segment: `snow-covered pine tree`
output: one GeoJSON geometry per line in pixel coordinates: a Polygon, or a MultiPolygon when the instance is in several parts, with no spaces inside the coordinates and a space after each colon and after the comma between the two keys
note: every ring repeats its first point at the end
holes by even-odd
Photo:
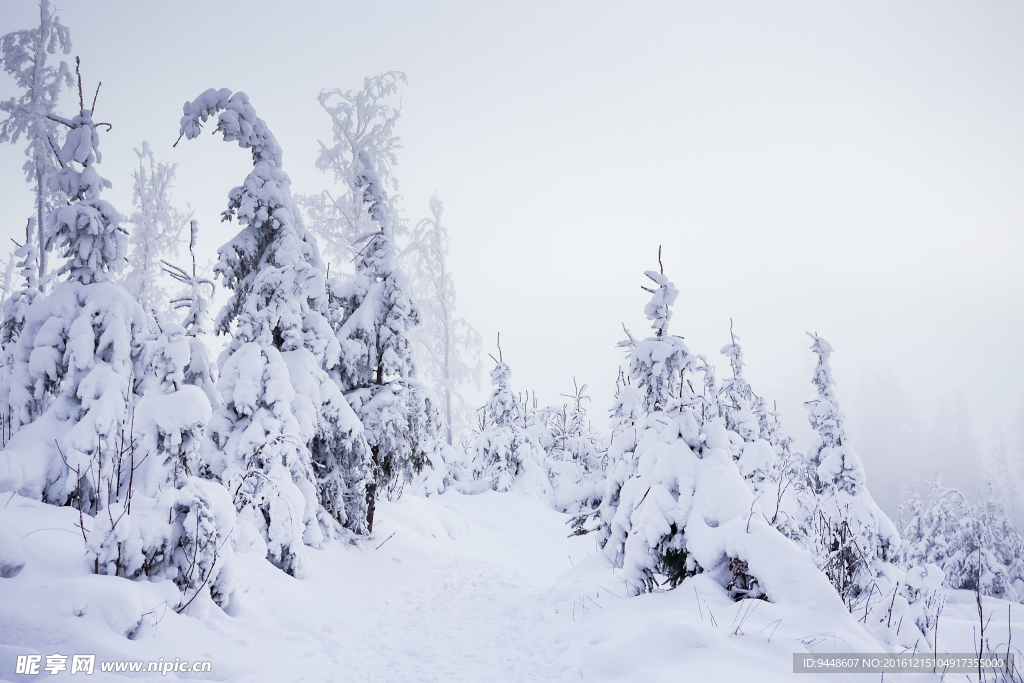
{"type": "Polygon", "coordinates": [[[1024,543],[1007,519],[1002,503],[995,494],[994,487],[990,482],[986,493],[976,505],[960,507],[954,536],[947,551],[948,555],[942,567],[946,574],[946,586],[953,589],[980,590],[981,594],[1011,601],[1024,601],[1024,596],[1018,592],[1018,587],[1024,587],[1024,577],[1022,573],[1021,553],[1024,543]]]}
{"type": "Polygon", "coordinates": [[[52,188],[72,198],[70,204],[51,212],[46,224],[46,244],[59,246],[68,260],[57,273],[69,275],[49,297],[37,297],[25,315],[24,325],[13,349],[12,376],[7,400],[15,433],[47,416],[40,429],[59,449],[51,454],[43,479],[26,485],[27,490],[49,502],[62,505],[72,500],[93,515],[119,496],[117,463],[118,445],[130,399],[136,341],[145,329],[145,313],[124,289],[111,281],[123,265],[127,241],[119,213],[99,196],[102,189],[111,185],[96,172],[95,164],[100,161],[98,133],[90,110],[84,109],[70,120],[50,115],[69,129],[57,157],[62,167],[50,180],[52,188]]]}
{"type": "Polygon", "coordinates": [[[221,574],[231,552],[222,550],[235,515],[227,492],[218,484],[197,479],[190,470],[199,466],[197,450],[211,405],[200,388],[181,386],[181,369],[189,363],[189,348],[181,328],[158,317],[156,331],[147,331],[147,315],[127,291],[113,280],[125,262],[127,235],[117,211],[99,195],[110,183],[97,174],[99,136],[89,108],[70,120],[50,115],[69,129],[57,157],[62,168],[51,178],[51,187],[72,198],[71,203],[50,213],[45,233],[48,243],[59,247],[67,260],[57,274],[69,274],[49,296],[37,295],[24,316],[24,324],[13,345],[7,401],[15,433],[4,455],[9,459],[39,459],[41,449],[49,460],[22,471],[17,490],[58,505],[73,504],[94,518],[90,530],[82,529],[95,572],[131,578],[157,577],[175,580],[182,591],[180,609],[211,590],[222,605],[230,589],[229,574],[221,574]],[[136,403],[138,390],[146,394],[136,403]]]}
{"type": "MultiPolygon", "coordinates": [[[[9,33],[0,38],[0,64],[23,92],[19,97],[0,102],[0,110],[8,115],[0,124],[0,142],[17,143],[22,134],[27,138],[26,161],[23,167],[27,182],[34,185],[37,235],[35,242],[41,245],[45,242],[44,233],[47,215],[62,202],[50,185],[50,179],[57,170],[54,154],[59,141],[58,123],[52,119],[62,87],[72,88],[73,78],[67,65],[63,60],[56,66],[48,65],[48,55],[54,55],[59,48],[65,55],[71,52],[70,32],[60,21],[48,0],[40,0],[40,23],[38,27],[9,33]]],[[[42,249],[38,255],[37,287],[42,291],[46,288],[47,252],[42,249]]]]}
{"type": "Polygon", "coordinates": [[[0,415],[0,440],[5,446],[12,434],[12,414],[8,401],[13,376],[14,352],[17,340],[23,329],[30,306],[41,294],[38,288],[38,244],[35,240],[37,233],[34,216],[27,221],[25,244],[19,245],[8,261],[8,270],[18,266],[23,282],[22,287],[3,300],[2,321],[0,325],[0,395],[0,405],[7,407],[0,415]]]}
{"type": "Polygon", "coordinates": [[[550,411],[545,429],[550,446],[546,448],[548,455],[546,463],[553,494],[555,508],[561,511],[576,514],[595,512],[602,500],[606,484],[604,471],[607,463],[608,446],[600,436],[594,432],[587,418],[585,403],[591,400],[586,393],[587,385],[578,386],[574,378],[574,393],[561,395],[570,401],[550,411]]]}
{"type": "Polygon", "coordinates": [[[901,531],[902,541],[902,562],[905,567],[922,566],[930,563],[945,569],[948,560],[955,551],[955,544],[959,531],[959,520],[969,516],[970,507],[962,493],[957,489],[943,486],[937,473],[930,484],[930,493],[927,505],[923,505],[920,496],[916,491],[906,505],[907,519],[901,531]]]}
{"type": "Polygon", "coordinates": [[[537,493],[548,500],[551,493],[545,465],[545,453],[542,445],[527,430],[524,408],[511,388],[511,370],[503,359],[499,336],[499,357],[494,359],[496,364],[490,375],[493,389],[484,407],[485,427],[478,436],[473,446],[472,458],[474,479],[488,482],[494,491],[525,490],[537,493]]]}
{"type": "MultiPolygon", "coordinates": [[[[574,533],[581,535],[592,532],[597,532],[598,547],[604,548],[611,532],[611,522],[619,505],[620,492],[623,485],[636,470],[636,448],[644,419],[642,393],[632,383],[632,377],[620,367],[616,383],[613,405],[609,412],[609,424],[611,431],[605,466],[605,482],[601,503],[596,511],[584,511],[573,520],[574,533]]],[[[627,339],[616,345],[631,351],[636,347],[636,341],[624,326],[627,339]]]]}
{"type": "Polygon", "coordinates": [[[355,276],[350,281],[334,277],[329,285],[332,299],[331,319],[341,344],[340,362],[331,372],[363,424],[373,463],[374,496],[385,490],[389,497],[400,495],[403,487],[425,468],[442,465],[438,454],[441,419],[435,395],[417,381],[409,336],[410,330],[419,320],[418,311],[411,298],[409,282],[398,264],[393,219],[388,197],[369,150],[361,150],[356,156],[359,165],[354,180],[365,205],[364,210],[376,229],[359,237],[355,276]]]}
{"type": "Polygon", "coordinates": [[[38,287],[38,269],[39,247],[36,239],[35,218],[30,218],[26,227],[26,239],[24,245],[18,245],[11,258],[11,263],[20,269],[20,275],[23,280],[23,286],[3,301],[3,319],[0,325],[0,348],[13,350],[13,343],[17,340],[25,323],[25,317],[30,306],[40,294],[38,287]]]}
{"type": "Polygon", "coordinates": [[[443,204],[435,193],[429,204],[432,216],[418,223],[403,254],[406,261],[415,299],[419,307],[421,324],[413,328],[411,335],[418,371],[439,397],[444,417],[447,445],[453,445],[453,434],[463,434],[469,431],[473,412],[460,393],[462,387],[473,383],[480,388],[482,337],[464,318],[455,317],[455,288],[447,264],[449,240],[447,231],[442,224],[443,204]]]}
{"type": "Polygon", "coordinates": [[[656,334],[638,343],[632,338],[619,345],[629,348],[629,386],[635,388],[636,394],[620,389],[615,413],[620,423],[613,438],[607,490],[598,513],[598,544],[614,565],[622,568],[633,593],[650,591],[663,582],[673,587],[689,576],[707,570],[721,578],[723,584],[734,596],[759,597],[764,595],[756,579],[747,572],[745,560],[702,551],[701,562],[687,541],[693,533],[700,537],[727,520],[736,519],[754,509],[755,502],[732,460],[732,442],[721,418],[707,414],[704,398],[695,393],[687,374],[706,370],[703,360],[691,353],[681,338],[668,333],[671,310],[679,292],[663,273],[648,270],[645,274],[656,286],[643,288],[653,295],[644,311],[656,334]]]}
{"type": "Polygon", "coordinates": [[[143,142],[141,149],[133,150],[139,159],[139,168],[134,172],[133,203],[135,210],[129,219],[133,227],[129,241],[128,265],[130,270],[123,279],[124,286],[147,311],[164,308],[168,298],[165,287],[161,285],[161,260],[176,255],[182,229],[189,222],[191,215],[178,209],[171,203],[170,194],[177,166],[164,161],[157,162],[148,142],[143,142]]]}
{"type": "Polygon", "coordinates": [[[846,603],[851,606],[859,599],[865,599],[873,584],[891,573],[892,563],[898,558],[900,538],[892,522],[873,500],[866,486],[866,474],[860,459],[846,437],[843,417],[834,390],[835,383],[830,364],[832,348],[828,342],[815,334],[807,333],[813,340],[811,350],[819,357],[812,381],[820,398],[804,403],[809,411],[809,421],[818,434],[806,457],[813,468],[813,486],[818,499],[815,521],[820,556],[823,560],[826,573],[846,603]]]}
{"type": "MultiPolygon", "coordinates": [[[[14,271],[18,261],[18,257],[12,253],[3,261],[2,291],[0,294],[0,299],[5,300],[9,297],[12,291],[14,271]]],[[[29,230],[34,230],[34,221],[28,227],[29,230]]]]}
{"type": "Polygon", "coordinates": [[[561,395],[571,401],[555,409],[547,422],[552,441],[551,455],[554,459],[577,463],[582,470],[587,473],[603,470],[603,459],[606,454],[602,453],[597,435],[592,432],[584,402],[590,402],[590,397],[585,393],[589,385],[578,386],[574,377],[574,393],[561,395]]]}
{"type": "MultiPolygon", "coordinates": [[[[622,567],[634,592],[652,591],[659,583],[656,575],[663,575],[672,586],[702,570],[687,552],[685,540],[685,522],[693,498],[692,448],[701,448],[699,417],[700,398],[695,395],[684,373],[694,371],[699,362],[680,337],[667,333],[678,291],[663,273],[645,271],[655,288],[643,287],[653,296],[645,308],[645,315],[651,321],[655,336],[619,344],[629,348],[629,382],[636,389],[640,414],[634,426],[635,436],[613,434],[613,444],[619,440],[617,452],[627,456],[616,464],[616,471],[610,473],[606,495],[599,512],[601,520],[598,542],[615,566],[622,567]]],[[[636,413],[634,408],[622,412],[636,413]]]]}
{"type": "Polygon", "coordinates": [[[185,310],[184,317],[181,323],[185,330],[190,346],[190,360],[183,372],[184,383],[200,387],[207,396],[213,408],[220,408],[221,400],[216,388],[217,368],[203,338],[210,331],[208,325],[210,302],[215,293],[216,286],[213,281],[199,275],[197,271],[195,252],[198,236],[198,222],[194,218],[190,222],[190,236],[189,249],[192,261],[191,272],[161,260],[163,271],[186,288],[184,292],[169,302],[174,310],[185,310]]]}
{"type": "MultiPolygon", "coordinates": [[[[402,146],[393,131],[401,112],[388,102],[397,92],[398,82],[406,83],[405,73],[390,71],[374,77],[365,77],[362,90],[356,92],[337,89],[321,91],[318,99],[321,106],[332,118],[333,144],[321,143],[316,166],[322,171],[332,173],[340,188],[337,198],[328,191],[312,196],[297,197],[310,219],[310,229],[320,238],[325,255],[338,265],[352,263],[360,249],[355,246],[361,236],[378,229],[367,212],[359,178],[363,168],[359,158],[361,151],[369,154],[383,190],[386,184],[395,192],[399,188],[390,168],[398,162],[395,152],[402,146]]],[[[396,215],[393,195],[388,201],[390,213],[396,215]]]]}
{"type": "MultiPolygon", "coordinates": [[[[318,523],[334,521],[361,530],[361,500],[344,499],[336,473],[344,460],[365,461],[365,444],[360,423],[322,367],[335,367],[340,347],[324,316],[327,306],[324,269],[314,237],[307,233],[291,197],[290,180],[282,169],[282,149],[244,93],[209,89],[184,107],[180,136],[193,140],[209,117],[217,115],[216,132],[252,152],[254,166],[242,186],[231,189],[224,221],[236,217],[245,227],[221,249],[215,271],[233,293],[214,324],[217,333],[235,333],[220,359],[219,391],[224,403],[214,414],[208,430],[210,446],[206,455],[211,472],[233,492],[235,505],[261,533],[270,562],[293,575],[301,562],[303,543],[316,546],[323,536],[318,523]]],[[[345,481],[344,486],[360,486],[360,481],[345,481]]]]}
{"type": "Polygon", "coordinates": [[[719,398],[724,415],[726,428],[740,437],[741,441],[737,441],[737,466],[756,494],[772,489],[773,480],[779,479],[776,453],[770,442],[762,438],[760,424],[752,409],[754,403],[757,399],[743,373],[744,362],[742,348],[732,329],[732,322],[730,319],[730,332],[731,342],[720,350],[729,359],[733,377],[724,380],[719,398]]]}
{"type": "Polygon", "coordinates": [[[127,479],[117,500],[96,518],[87,541],[87,550],[98,572],[131,578],[147,577],[172,579],[182,592],[176,611],[201,608],[210,596],[223,607],[232,589],[230,533],[237,517],[229,492],[218,482],[199,476],[205,469],[200,449],[211,414],[211,405],[201,388],[184,383],[184,372],[190,362],[190,346],[183,327],[154,310],[151,329],[137,341],[139,351],[133,385],[138,395],[122,433],[121,459],[126,462],[127,479]]]}

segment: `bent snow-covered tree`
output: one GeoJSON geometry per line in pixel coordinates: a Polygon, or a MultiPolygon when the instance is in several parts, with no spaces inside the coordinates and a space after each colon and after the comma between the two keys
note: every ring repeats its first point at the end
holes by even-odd
{"type": "MultiPolygon", "coordinates": [[[[51,117],[55,112],[61,87],[72,87],[74,81],[66,63],[62,61],[56,66],[48,65],[48,56],[60,49],[65,55],[71,52],[70,32],[60,21],[48,0],[39,0],[40,23],[37,28],[11,32],[0,38],[0,64],[23,92],[19,97],[0,102],[0,110],[8,115],[0,124],[0,142],[17,143],[22,134],[27,138],[26,161],[23,167],[27,181],[34,185],[37,236],[35,242],[40,245],[45,242],[44,232],[47,215],[62,202],[50,185],[50,179],[57,170],[55,155],[60,133],[57,122],[51,117]]],[[[46,250],[41,250],[38,255],[37,287],[42,291],[46,288],[46,250]]],[[[80,101],[80,108],[84,110],[84,102],[80,101]]]]}
{"type": "Polygon", "coordinates": [[[329,528],[333,521],[361,530],[362,500],[345,500],[346,487],[359,484],[337,479],[343,461],[364,461],[366,448],[361,425],[323,368],[335,368],[340,348],[324,316],[327,306],[324,267],[314,238],[306,232],[291,197],[290,180],[282,168],[282,149],[244,93],[209,89],[184,107],[180,136],[195,139],[207,118],[217,115],[216,132],[252,152],[253,168],[242,185],[231,190],[224,221],[235,217],[245,227],[220,250],[215,272],[233,293],[215,321],[217,333],[234,333],[220,360],[219,392],[224,402],[211,419],[207,457],[211,470],[233,494],[235,505],[260,532],[267,545],[267,559],[293,575],[301,561],[303,544],[316,545],[322,540],[321,521],[329,528]]]}

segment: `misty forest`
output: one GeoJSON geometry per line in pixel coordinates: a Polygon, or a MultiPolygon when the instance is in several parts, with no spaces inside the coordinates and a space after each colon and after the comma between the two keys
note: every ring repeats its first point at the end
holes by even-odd
{"type": "MultiPolygon", "coordinates": [[[[975,228],[983,265],[958,241],[956,267],[926,247],[929,217],[888,239],[856,210],[793,237],[763,198],[742,196],[747,171],[708,166],[672,173],[673,131],[644,101],[654,82],[582,96],[632,101],[632,119],[596,134],[585,101],[554,137],[538,128],[544,109],[565,103],[542,95],[517,110],[519,124],[480,128],[500,105],[449,108],[450,127],[417,116],[417,78],[445,48],[432,42],[425,57],[379,46],[298,95],[286,73],[305,69],[300,54],[203,70],[188,54],[214,33],[191,36],[121,8],[100,20],[82,8],[18,0],[18,11],[0,23],[1,223],[11,241],[0,253],[0,681],[91,674],[102,680],[343,681],[772,681],[792,678],[797,654],[1020,655],[1024,621],[1024,419],[1020,279],[1020,183],[1021,49],[995,54],[1016,69],[1012,181],[962,200],[981,204],[1005,187],[1011,228],[975,228]],[[687,204],[695,177],[725,216],[749,201],[765,219],[748,233],[694,212],[653,220],[650,205],[687,204]],[[165,32],[181,54],[111,54],[105,27],[120,11],[129,32],[165,32]],[[915,267],[956,284],[951,271],[977,267],[992,296],[906,294],[929,286],[915,267]],[[945,343],[941,325],[980,330],[969,353],[945,343]],[[608,154],[567,161],[559,139],[608,154]],[[802,254],[807,270],[771,257],[774,249],[802,254]],[[896,286],[903,249],[921,255],[896,286]],[[95,670],[75,669],[73,655],[95,655],[95,670]],[[478,182],[494,195],[468,200],[478,182]],[[492,170],[507,162],[517,181],[492,170]]],[[[925,672],[875,671],[868,680],[1021,681],[1016,670],[932,668],[925,672]]],[[[416,36],[417,29],[362,10],[344,28],[416,36]]],[[[258,10],[228,27],[253,55],[282,50],[243,28],[258,10]]],[[[730,124],[697,116],[685,124],[696,138],[730,124]]],[[[862,202],[866,180],[843,178],[843,203],[862,202]]],[[[790,171],[768,162],[757,172],[769,188],[790,171]]],[[[854,674],[804,673],[805,680],[862,680],[854,674]]],[[[807,176],[835,174],[826,155],[807,176]]],[[[935,203],[957,189],[932,186],[935,203]]],[[[524,47],[550,35],[520,33],[524,47]]],[[[520,78],[511,66],[487,78],[520,78]]],[[[943,165],[941,148],[925,164],[943,165]]]]}

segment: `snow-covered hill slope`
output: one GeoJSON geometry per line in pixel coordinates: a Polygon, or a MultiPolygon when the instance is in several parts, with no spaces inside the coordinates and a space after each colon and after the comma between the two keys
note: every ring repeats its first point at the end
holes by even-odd
{"type": "MultiPolygon", "coordinates": [[[[586,537],[567,538],[566,518],[530,495],[487,492],[473,497],[451,492],[430,499],[407,496],[397,503],[379,502],[375,535],[358,546],[332,542],[311,553],[303,575],[292,579],[266,562],[258,551],[237,550],[234,559],[238,586],[226,614],[212,604],[190,605],[191,617],[169,610],[178,593],[171,583],[136,582],[92,574],[83,556],[77,511],[45,505],[13,494],[0,494],[0,562],[23,568],[0,580],[0,680],[59,680],[71,674],[27,676],[14,674],[18,654],[95,654],[100,661],[210,660],[211,673],[104,673],[98,670],[88,680],[351,681],[672,681],[687,680],[772,681],[792,679],[792,653],[809,651],[882,651],[882,647],[845,611],[816,610],[813,600],[733,603],[709,576],[696,576],[673,590],[626,599],[624,582],[586,537]]],[[[941,626],[939,650],[969,651],[977,613],[965,595],[953,594],[941,626]]],[[[986,599],[993,645],[1005,639],[1008,604],[986,599]]],[[[832,675],[819,680],[840,681],[845,677],[832,675]]]]}

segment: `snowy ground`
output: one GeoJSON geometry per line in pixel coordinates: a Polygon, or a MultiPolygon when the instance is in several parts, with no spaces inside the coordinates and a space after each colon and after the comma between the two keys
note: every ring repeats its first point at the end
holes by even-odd
{"type": "MultiPolygon", "coordinates": [[[[532,497],[513,493],[467,496],[452,492],[429,499],[407,496],[398,503],[379,503],[375,536],[360,547],[331,543],[311,554],[301,579],[289,578],[254,553],[235,554],[239,586],[227,614],[212,606],[199,619],[176,614],[165,606],[175,595],[171,586],[92,575],[83,558],[77,512],[0,493],[0,528],[21,537],[27,562],[18,575],[0,579],[0,680],[33,680],[13,673],[17,654],[97,654],[97,660],[211,660],[213,674],[93,674],[92,681],[133,679],[263,681],[680,681],[875,680],[877,675],[792,675],[793,652],[882,650],[849,614],[824,616],[806,608],[751,601],[732,603],[709,577],[699,576],[668,592],[624,599],[625,587],[587,537],[567,538],[566,518],[532,497]]],[[[939,650],[969,652],[978,621],[972,593],[954,592],[940,623],[939,650]]],[[[1006,642],[1008,603],[986,600],[992,645],[1006,642]]],[[[1013,629],[1024,635],[1024,611],[1013,610],[1013,629]]],[[[39,680],[67,678],[40,672],[39,680]]],[[[926,680],[939,677],[916,675],[907,680],[926,680]]]]}

